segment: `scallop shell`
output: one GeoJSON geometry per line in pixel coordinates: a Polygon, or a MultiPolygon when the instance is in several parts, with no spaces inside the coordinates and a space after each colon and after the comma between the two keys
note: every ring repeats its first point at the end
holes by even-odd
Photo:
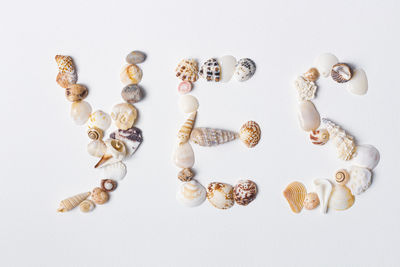
{"type": "Polygon", "coordinates": [[[190,136],[190,140],[194,143],[201,146],[208,146],[208,147],[226,143],[235,139],[238,138],[238,134],[234,132],[226,130],[217,129],[209,128],[198,128],[198,127],[193,129],[191,134],[190,136]]]}
{"type": "Polygon", "coordinates": [[[337,149],[338,153],[338,157],[343,160],[351,160],[355,154],[356,148],[355,142],[352,136],[348,135],[342,128],[331,121],[329,119],[323,118],[322,120],[326,127],[330,135],[330,138],[334,143],[337,149]]]}
{"type": "Polygon", "coordinates": [[[182,81],[178,86],[178,91],[180,94],[184,94],[188,93],[192,90],[192,86],[191,82],[187,81],[182,81]]]}
{"type": "Polygon", "coordinates": [[[179,102],[180,109],[185,113],[191,113],[197,111],[199,104],[197,98],[191,95],[184,95],[180,97],[179,102]]]}
{"type": "Polygon", "coordinates": [[[363,95],[367,93],[368,89],[368,83],[367,76],[364,70],[362,69],[355,69],[353,72],[353,76],[351,80],[347,83],[347,90],[352,93],[358,95],[363,95]]]}
{"type": "Polygon", "coordinates": [[[60,205],[57,211],[60,212],[65,212],[70,210],[76,207],[83,201],[89,197],[90,193],[91,192],[85,192],[63,200],[60,203],[60,205]]]}
{"type": "Polygon", "coordinates": [[[344,185],[349,181],[350,177],[349,173],[344,169],[340,169],[342,170],[338,170],[335,174],[335,180],[337,184],[344,185]]]}
{"type": "Polygon", "coordinates": [[[96,157],[102,157],[105,153],[107,149],[107,147],[105,143],[100,139],[99,140],[95,140],[91,142],[87,145],[87,150],[90,155],[96,157]]]}
{"type": "Polygon", "coordinates": [[[299,104],[298,109],[298,119],[300,126],[303,130],[307,132],[315,130],[320,126],[320,115],[314,104],[311,101],[307,100],[308,101],[303,101],[299,104]]]}
{"type": "Polygon", "coordinates": [[[108,192],[99,187],[95,187],[97,188],[94,188],[91,194],[91,198],[96,204],[101,205],[105,203],[109,200],[109,196],[108,192]]]}
{"type": "Polygon", "coordinates": [[[175,70],[176,76],[177,77],[184,81],[196,82],[198,78],[198,66],[197,62],[193,59],[183,59],[185,60],[181,60],[175,70]]]}
{"type": "Polygon", "coordinates": [[[120,181],[121,180],[125,177],[127,173],[127,169],[125,164],[123,162],[119,161],[116,162],[111,164],[105,165],[105,166],[101,168],[102,173],[102,177],[105,179],[109,179],[116,180],[120,181]]]}
{"type": "Polygon", "coordinates": [[[132,105],[127,103],[121,103],[116,105],[112,108],[111,117],[114,121],[117,128],[119,129],[126,130],[132,127],[137,117],[137,112],[136,108],[132,105]]]}
{"type": "Polygon", "coordinates": [[[132,84],[125,86],[121,92],[121,95],[124,100],[130,104],[133,104],[139,102],[143,97],[142,89],[138,85],[132,84]]]}
{"type": "Polygon", "coordinates": [[[259,126],[256,122],[252,121],[247,121],[241,128],[239,134],[239,136],[241,140],[247,147],[251,148],[257,145],[261,137],[261,130],[259,126]]]}
{"type": "Polygon", "coordinates": [[[122,70],[120,74],[120,78],[121,82],[125,85],[134,84],[138,84],[142,79],[143,74],[141,69],[137,66],[133,64],[129,64],[131,65],[126,65],[122,70]]]}
{"type": "Polygon", "coordinates": [[[71,104],[71,106],[70,115],[75,124],[80,125],[82,125],[86,123],[92,111],[92,109],[89,103],[85,101],[78,101],[80,102],[75,102],[71,104]]]}
{"type": "Polygon", "coordinates": [[[303,207],[305,197],[307,193],[305,186],[302,183],[298,182],[292,182],[287,186],[283,192],[284,197],[285,197],[289,204],[291,209],[294,213],[300,213],[303,207]]]}
{"type": "Polygon", "coordinates": [[[310,133],[310,139],[313,144],[318,145],[322,145],[326,144],[329,140],[329,132],[325,129],[321,129],[319,130],[315,130],[310,133]]]}
{"type": "Polygon", "coordinates": [[[221,77],[221,69],[219,64],[216,58],[211,58],[204,62],[199,72],[200,76],[208,81],[212,81],[219,82],[221,77]]]}
{"type": "Polygon", "coordinates": [[[337,57],[332,54],[328,53],[324,53],[326,54],[322,54],[316,58],[314,62],[314,66],[318,69],[318,71],[323,77],[327,77],[330,75],[332,67],[336,64],[338,63],[338,61],[337,57]]]}
{"type": "Polygon", "coordinates": [[[143,52],[139,51],[131,51],[126,57],[126,59],[127,63],[132,64],[138,64],[144,62],[146,58],[146,56],[143,52]]]}
{"type": "Polygon", "coordinates": [[[303,101],[310,100],[314,99],[317,88],[316,84],[313,82],[306,80],[304,77],[300,76],[295,80],[294,85],[295,89],[296,88],[298,95],[299,100],[303,101]]]}
{"type": "Polygon", "coordinates": [[[331,72],[331,76],[333,80],[339,83],[344,83],[349,81],[352,77],[352,71],[350,67],[346,64],[342,63],[336,63],[332,68],[331,72]]]}
{"type": "Polygon", "coordinates": [[[110,192],[114,191],[117,187],[117,182],[111,179],[102,179],[101,182],[101,188],[106,191],[109,192],[110,192]]]}
{"type": "Polygon", "coordinates": [[[190,143],[182,143],[184,144],[179,144],[175,149],[173,155],[173,160],[176,166],[180,168],[189,168],[193,167],[195,160],[194,153],[190,143]]]}
{"type": "Polygon", "coordinates": [[[229,82],[234,74],[237,62],[236,58],[230,55],[225,55],[227,56],[222,56],[222,57],[218,59],[219,64],[221,68],[221,78],[220,82],[225,82],[223,83],[229,82]]]}
{"type": "Polygon", "coordinates": [[[87,126],[90,128],[97,128],[103,131],[105,131],[109,128],[111,124],[111,120],[110,115],[103,111],[99,110],[97,110],[91,114],[87,123],[87,126]]]}
{"type": "Polygon", "coordinates": [[[103,132],[102,130],[97,128],[98,127],[94,127],[92,128],[88,128],[87,133],[89,138],[95,141],[96,140],[101,140],[103,137],[103,132]]]}
{"type": "Polygon", "coordinates": [[[319,77],[319,73],[317,69],[315,68],[310,68],[307,72],[303,74],[303,77],[307,80],[311,82],[315,82],[319,77]]]}
{"type": "Polygon", "coordinates": [[[337,185],[333,188],[332,193],[329,202],[329,208],[332,208],[336,210],[345,210],[349,208],[354,204],[355,198],[352,194],[350,190],[350,189],[345,186],[339,185],[337,185]]]}
{"type": "Polygon", "coordinates": [[[252,77],[255,73],[256,69],[256,65],[255,65],[254,61],[248,58],[242,58],[244,59],[240,59],[237,63],[234,74],[235,79],[242,82],[242,81],[246,81],[252,77]]]}
{"type": "Polygon", "coordinates": [[[233,188],[230,184],[215,182],[211,182],[207,187],[207,198],[210,203],[215,207],[219,209],[227,209],[233,206],[234,204],[233,188]]]}
{"type": "Polygon", "coordinates": [[[58,67],[60,73],[68,73],[72,74],[76,72],[76,70],[73,62],[72,57],[69,56],[57,55],[55,57],[58,67]]]}
{"type": "Polygon", "coordinates": [[[78,77],[76,73],[63,73],[59,72],[56,78],[56,81],[61,87],[66,88],[73,84],[76,84],[78,77]]]}
{"type": "Polygon", "coordinates": [[[68,100],[72,102],[80,101],[86,98],[88,94],[88,88],[80,84],[72,84],[65,89],[65,95],[67,99],[68,100]]]}
{"type": "Polygon", "coordinates": [[[354,157],[353,156],[352,164],[356,165],[357,166],[364,167],[369,169],[372,170],[376,167],[380,160],[380,154],[379,152],[374,146],[370,145],[358,145],[356,149],[356,153],[354,157]]]}
{"type": "Polygon", "coordinates": [[[115,139],[109,139],[104,142],[107,148],[107,149],[105,153],[101,158],[97,164],[96,163],[95,168],[97,168],[121,161],[126,155],[126,148],[123,142],[119,140],[115,139]]]}
{"type": "Polygon", "coordinates": [[[319,206],[320,203],[319,198],[317,193],[311,192],[312,193],[307,193],[305,197],[304,204],[304,208],[308,210],[310,210],[314,209],[319,206]]]}
{"type": "Polygon", "coordinates": [[[110,138],[115,139],[117,139],[123,141],[126,147],[127,152],[127,156],[130,156],[134,154],[142,142],[143,140],[142,132],[139,128],[135,127],[126,130],[122,130],[120,129],[110,134],[110,138]]]}
{"type": "Polygon", "coordinates": [[[198,206],[204,202],[206,198],[207,193],[206,190],[201,184],[194,180],[190,180],[192,181],[185,182],[180,185],[176,194],[176,198],[179,202],[185,206],[189,207],[193,207],[198,206]]]}
{"type": "Polygon", "coordinates": [[[178,179],[184,182],[186,182],[192,180],[194,176],[194,172],[189,168],[185,168],[183,169],[179,172],[177,176],[178,176],[178,179]]]}
{"type": "Polygon", "coordinates": [[[372,174],[370,170],[366,168],[355,166],[351,166],[349,169],[350,180],[348,181],[347,186],[351,191],[353,195],[358,195],[362,193],[368,189],[371,184],[372,180],[372,174]]]}
{"type": "Polygon", "coordinates": [[[233,193],[235,202],[240,205],[246,206],[256,198],[258,192],[256,183],[250,180],[241,180],[237,182],[237,183],[234,187],[234,191],[233,193]]]}
{"type": "Polygon", "coordinates": [[[185,143],[188,141],[193,128],[197,112],[196,111],[192,113],[191,113],[187,119],[178,132],[178,140],[179,138],[180,143],[185,143]]]}
{"type": "Polygon", "coordinates": [[[322,213],[326,213],[329,201],[330,196],[332,191],[332,184],[326,179],[317,179],[313,181],[314,190],[317,194],[321,204],[321,209],[320,209],[322,213]]]}
{"type": "Polygon", "coordinates": [[[87,199],[85,200],[79,204],[80,211],[84,213],[86,213],[92,211],[95,207],[95,205],[93,201],[87,199]]]}

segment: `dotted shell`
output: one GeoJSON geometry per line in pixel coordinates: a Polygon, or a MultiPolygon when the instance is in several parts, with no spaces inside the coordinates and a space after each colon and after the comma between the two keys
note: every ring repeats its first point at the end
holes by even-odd
{"type": "Polygon", "coordinates": [[[95,187],[97,188],[94,188],[91,194],[91,198],[95,203],[100,205],[106,203],[109,199],[109,195],[106,191],[99,187],[95,187]]]}
{"type": "Polygon", "coordinates": [[[55,57],[58,67],[60,73],[68,73],[72,74],[76,72],[76,70],[72,59],[70,56],[56,55],[55,57]]]}
{"type": "Polygon", "coordinates": [[[87,125],[89,128],[97,128],[103,131],[105,131],[109,128],[111,124],[111,120],[110,115],[109,116],[106,112],[99,110],[91,113],[91,114],[88,120],[87,125]]]}
{"type": "Polygon", "coordinates": [[[284,197],[285,197],[288,202],[291,209],[294,213],[300,213],[303,207],[305,198],[307,193],[305,186],[302,183],[298,182],[293,182],[287,186],[283,192],[284,197]]]}
{"type": "Polygon", "coordinates": [[[233,206],[234,204],[233,188],[231,185],[223,183],[215,182],[213,182],[208,185],[207,190],[207,198],[212,205],[217,208],[222,209],[227,209],[233,206]]]}
{"type": "Polygon", "coordinates": [[[203,63],[203,64],[199,72],[200,76],[208,81],[212,81],[219,82],[221,77],[221,69],[219,64],[216,58],[212,58],[203,63]]]}
{"type": "Polygon", "coordinates": [[[197,62],[193,59],[183,59],[178,65],[175,70],[176,77],[180,78],[183,81],[188,81],[193,82],[197,81],[198,77],[198,66],[197,62]]]}
{"type": "Polygon", "coordinates": [[[247,121],[241,128],[239,134],[239,136],[242,141],[247,147],[251,148],[257,145],[261,137],[261,130],[259,126],[256,122],[252,121],[247,121]]]}
{"type": "Polygon", "coordinates": [[[310,133],[310,139],[313,144],[318,145],[322,145],[326,144],[329,140],[329,132],[325,129],[321,129],[319,130],[315,130],[310,133]]]}
{"type": "Polygon", "coordinates": [[[254,74],[256,70],[256,66],[253,60],[252,60],[248,58],[244,58],[239,60],[236,66],[234,77],[239,81],[246,81],[251,78],[254,74]]]}
{"type": "Polygon", "coordinates": [[[255,199],[257,194],[257,187],[256,183],[250,180],[241,180],[235,185],[234,190],[234,200],[235,200],[237,204],[246,206],[247,205],[255,199]]]}

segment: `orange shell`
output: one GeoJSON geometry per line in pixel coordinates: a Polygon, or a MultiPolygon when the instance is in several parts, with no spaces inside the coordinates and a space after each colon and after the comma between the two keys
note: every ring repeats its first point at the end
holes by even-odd
{"type": "Polygon", "coordinates": [[[55,57],[59,70],[60,73],[69,73],[71,74],[75,73],[75,67],[72,59],[70,56],[56,55],[55,57]]]}
{"type": "Polygon", "coordinates": [[[242,141],[247,147],[251,148],[257,145],[261,137],[261,130],[259,126],[256,122],[252,121],[247,121],[241,128],[239,134],[239,136],[242,141]]]}
{"type": "Polygon", "coordinates": [[[284,197],[285,197],[289,204],[292,211],[296,213],[300,213],[303,207],[305,198],[307,193],[305,186],[302,183],[298,182],[292,182],[287,186],[283,192],[284,197]]]}

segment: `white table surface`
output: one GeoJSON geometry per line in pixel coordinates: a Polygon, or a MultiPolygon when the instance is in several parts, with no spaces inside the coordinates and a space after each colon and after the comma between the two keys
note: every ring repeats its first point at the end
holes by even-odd
{"type": "Polygon", "coordinates": [[[0,9],[1,145],[0,266],[355,266],[399,266],[400,217],[399,212],[399,97],[399,1],[155,1],[38,1],[5,1],[0,9]],[[349,166],[336,158],[333,146],[313,147],[297,124],[295,91],[292,86],[293,77],[308,69],[317,54],[331,51],[344,61],[365,69],[369,80],[369,93],[363,97],[354,96],[328,79],[322,80],[315,104],[321,113],[338,122],[361,142],[375,145],[381,153],[381,162],[374,171],[373,184],[367,192],[357,197],[354,207],[344,212],[329,212],[325,217],[317,211],[292,214],[281,192],[290,181],[300,180],[309,188],[314,178],[331,178],[336,169],[349,166]],[[246,83],[213,84],[199,81],[192,92],[201,101],[197,125],[238,130],[246,120],[255,120],[261,125],[263,134],[260,144],[250,151],[237,141],[217,148],[195,148],[197,179],[204,184],[214,180],[233,184],[237,179],[250,178],[257,182],[260,192],[258,198],[248,207],[237,206],[225,211],[215,209],[207,202],[196,208],[184,208],[176,202],[177,170],[170,160],[177,130],[184,118],[178,108],[177,80],[173,70],[180,59],[192,56],[200,61],[226,54],[254,59],[257,65],[256,75],[246,83]],[[107,205],[97,207],[92,214],[82,214],[77,210],[62,214],[55,212],[61,199],[97,186],[101,177],[92,167],[96,160],[87,154],[85,127],[74,126],[69,116],[70,104],[55,81],[57,70],[54,58],[56,54],[72,55],[78,67],[79,81],[90,88],[88,100],[94,108],[109,112],[112,106],[121,101],[119,72],[126,54],[136,48],[148,53],[147,61],[140,65],[144,73],[142,84],[147,97],[136,105],[141,116],[137,124],[143,131],[145,141],[132,159],[127,162],[128,173],[107,205]]]}

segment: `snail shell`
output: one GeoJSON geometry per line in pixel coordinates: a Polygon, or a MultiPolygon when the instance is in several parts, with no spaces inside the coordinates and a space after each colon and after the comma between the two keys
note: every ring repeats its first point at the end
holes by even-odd
{"type": "Polygon", "coordinates": [[[114,121],[117,128],[119,129],[126,130],[132,127],[137,117],[137,111],[133,105],[126,103],[121,103],[116,105],[112,108],[111,117],[114,121]]]}
{"type": "Polygon", "coordinates": [[[101,188],[106,191],[109,192],[110,192],[114,191],[117,187],[117,182],[111,179],[102,179],[101,182],[101,188]]]}
{"type": "Polygon", "coordinates": [[[55,57],[59,70],[60,73],[69,73],[71,74],[76,72],[74,64],[72,59],[70,56],[56,55],[55,57]]]}
{"type": "Polygon", "coordinates": [[[99,187],[95,187],[97,188],[94,188],[91,194],[91,198],[95,203],[100,205],[105,203],[109,200],[109,196],[108,192],[99,187]]]}
{"type": "Polygon", "coordinates": [[[105,153],[107,149],[106,144],[100,139],[90,142],[87,146],[87,150],[90,155],[96,157],[102,157],[105,153]]]}
{"type": "Polygon", "coordinates": [[[188,141],[193,128],[197,112],[196,111],[192,113],[191,113],[188,118],[185,122],[180,129],[178,133],[178,138],[180,142],[180,143],[184,143],[188,141]]]}
{"type": "Polygon", "coordinates": [[[329,132],[325,129],[321,129],[319,130],[313,130],[310,134],[310,139],[313,144],[318,145],[322,145],[326,144],[329,140],[329,132]]]}
{"type": "Polygon", "coordinates": [[[105,131],[110,127],[111,123],[111,119],[109,115],[105,112],[100,110],[97,110],[91,114],[88,120],[87,125],[90,128],[97,128],[103,131],[105,131]]]}
{"type": "Polygon", "coordinates": [[[92,211],[94,209],[95,205],[93,201],[87,199],[85,200],[79,204],[80,211],[84,213],[86,213],[92,211]]]}
{"type": "Polygon", "coordinates": [[[93,140],[95,141],[96,140],[101,140],[103,137],[103,131],[97,128],[98,127],[92,127],[94,128],[89,128],[87,131],[88,137],[93,140]]]}
{"type": "Polygon", "coordinates": [[[120,77],[122,83],[126,85],[133,84],[137,84],[141,81],[143,74],[141,69],[137,66],[133,64],[129,64],[131,65],[126,65],[121,72],[120,77]]]}
{"type": "Polygon", "coordinates": [[[78,79],[78,78],[76,73],[63,73],[59,72],[56,78],[56,81],[62,88],[66,88],[73,84],[77,84],[76,83],[78,79]]]}
{"type": "Polygon", "coordinates": [[[311,192],[306,195],[304,201],[304,208],[308,210],[310,210],[314,209],[318,207],[320,203],[319,198],[317,193],[311,192]]]}
{"type": "Polygon", "coordinates": [[[126,154],[126,148],[123,142],[119,140],[115,139],[109,139],[105,141],[105,144],[107,148],[105,153],[101,158],[97,164],[96,163],[95,168],[108,165],[123,160],[126,154]]]}
{"type": "Polygon", "coordinates": [[[336,63],[332,68],[331,72],[331,76],[333,80],[339,83],[344,83],[349,81],[352,77],[352,71],[350,67],[346,64],[342,63],[336,63]]]}
{"type": "Polygon", "coordinates": [[[342,170],[338,170],[335,174],[335,179],[336,183],[341,184],[339,185],[344,185],[349,181],[350,177],[349,173],[344,169],[340,169],[342,170]]]}
{"type": "Polygon", "coordinates": [[[80,101],[86,98],[88,94],[88,88],[80,84],[73,84],[66,88],[65,91],[65,95],[67,99],[68,100],[72,102],[80,101]]]}
{"type": "Polygon", "coordinates": [[[256,122],[252,121],[247,121],[241,128],[239,134],[239,136],[242,141],[247,147],[251,148],[257,145],[261,137],[261,130],[259,126],[256,122]]]}

